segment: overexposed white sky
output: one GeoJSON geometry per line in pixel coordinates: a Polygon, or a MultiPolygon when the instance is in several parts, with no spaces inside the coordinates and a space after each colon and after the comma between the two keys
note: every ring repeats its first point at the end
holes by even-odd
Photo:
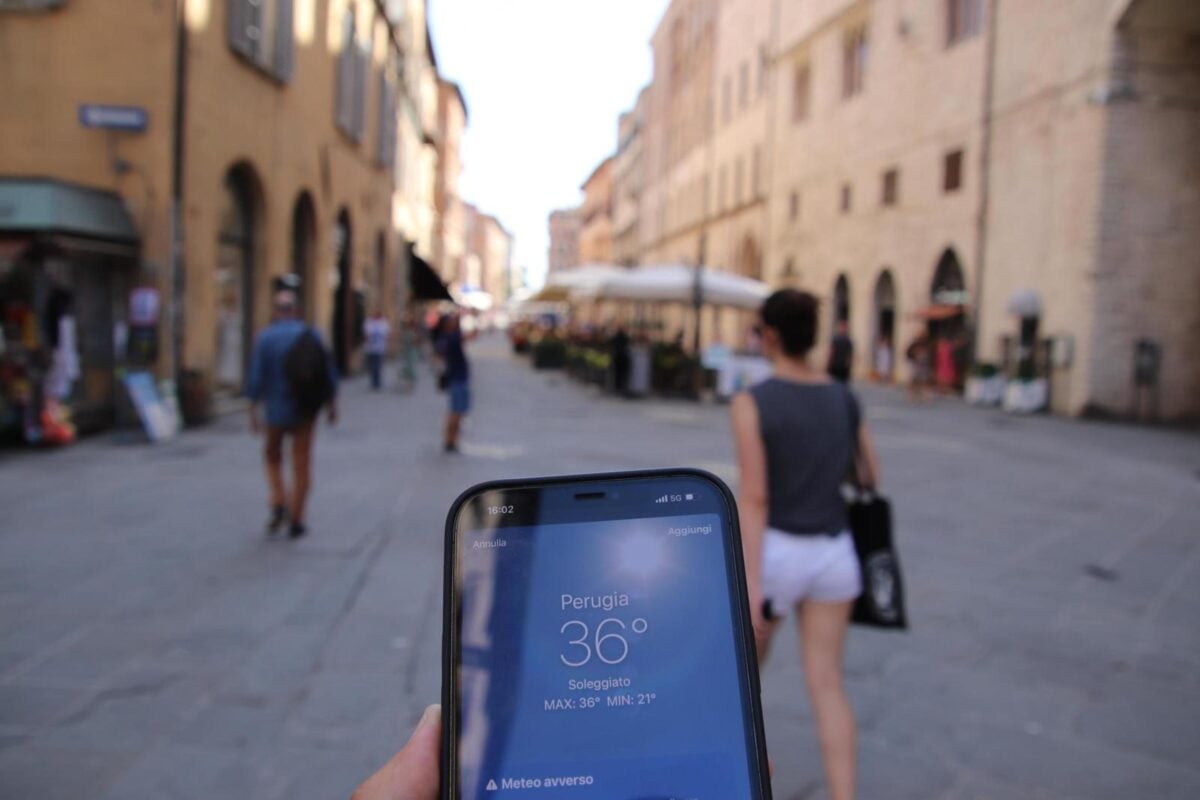
{"type": "Polygon", "coordinates": [[[632,107],[638,92],[652,77],[650,38],[670,0],[429,0],[429,21],[440,72],[460,84],[468,104],[469,122],[463,145],[464,169],[461,190],[464,199],[498,218],[517,239],[513,267],[525,267],[533,285],[539,286],[546,270],[548,238],[547,215],[551,210],[581,202],[580,185],[603,158],[615,151],[618,114],[632,107]]]}

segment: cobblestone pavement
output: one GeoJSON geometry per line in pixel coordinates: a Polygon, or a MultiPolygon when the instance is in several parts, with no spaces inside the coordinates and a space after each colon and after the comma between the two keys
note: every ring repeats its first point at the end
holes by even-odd
{"type": "MultiPolygon", "coordinates": [[[[685,464],[735,478],[723,406],[614,400],[516,362],[493,340],[475,344],[476,405],[459,458],[438,452],[442,399],[426,381],[413,396],[347,387],[341,427],[320,430],[310,536],[299,543],[265,539],[259,530],[265,514],[257,446],[236,416],[157,448],[103,435],[59,452],[0,454],[0,796],[18,798],[343,798],[395,748],[439,688],[441,533],[445,510],[462,488],[488,478],[685,464]]],[[[892,391],[866,390],[896,516],[914,629],[905,635],[854,630],[848,653],[849,686],[860,723],[862,798],[1194,798],[1200,795],[1200,443],[1195,434],[981,412],[948,400],[915,409],[892,391]]],[[[764,697],[778,799],[823,798],[816,742],[791,633],[784,634],[764,672],[764,697]]]]}

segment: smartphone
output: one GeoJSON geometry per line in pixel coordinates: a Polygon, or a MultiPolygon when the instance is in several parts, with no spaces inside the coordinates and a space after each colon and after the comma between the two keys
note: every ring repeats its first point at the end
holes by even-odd
{"type": "Polygon", "coordinates": [[[469,800],[528,798],[630,800],[758,800],[771,798],[759,695],[759,685],[735,502],[719,478],[692,469],[489,482],[466,491],[453,505],[447,519],[444,620],[442,797],[469,800]]]}

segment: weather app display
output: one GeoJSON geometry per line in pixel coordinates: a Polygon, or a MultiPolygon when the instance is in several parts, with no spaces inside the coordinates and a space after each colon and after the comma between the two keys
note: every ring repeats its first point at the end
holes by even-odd
{"type": "Polygon", "coordinates": [[[751,797],[750,768],[721,520],[715,514],[471,531],[459,540],[462,589],[459,762],[462,798],[547,797],[677,800],[737,800],[751,797]]]}

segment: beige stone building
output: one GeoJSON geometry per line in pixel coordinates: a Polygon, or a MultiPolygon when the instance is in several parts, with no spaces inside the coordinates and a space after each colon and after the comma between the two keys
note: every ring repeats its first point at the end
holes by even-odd
{"type": "Polygon", "coordinates": [[[754,278],[762,278],[767,176],[765,151],[769,101],[768,85],[769,73],[768,38],[772,4],[767,0],[742,0],[721,5],[716,36],[715,96],[711,175],[715,175],[715,195],[707,212],[706,263],[754,278]]]}
{"type": "Polygon", "coordinates": [[[512,235],[495,216],[485,215],[484,219],[482,288],[499,304],[506,302],[512,297],[512,260],[514,239],[512,235]]]}
{"type": "Polygon", "coordinates": [[[513,237],[496,217],[481,211],[471,203],[465,203],[464,208],[464,253],[465,275],[462,286],[487,293],[496,305],[507,301],[511,295],[511,264],[513,237]]]}
{"type": "Polygon", "coordinates": [[[609,157],[599,164],[581,187],[584,195],[582,207],[582,221],[579,236],[579,259],[582,264],[607,264],[612,262],[613,226],[613,183],[612,178],[613,158],[609,157]]]}
{"type": "Polygon", "coordinates": [[[580,265],[580,233],[582,225],[582,213],[580,208],[569,208],[552,211],[548,219],[549,232],[548,274],[570,269],[580,265]]]}
{"type": "Polygon", "coordinates": [[[696,262],[706,258],[703,230],[711,197],[711,178],[716,32],[719,9],[717,0],[673,0],[652,37],[654,79],[647,92],[645,145],[645,182],[641,197],[642,255],[638,263],[665,262],[696,262]]]}
{"type": "Polygon", "coordinates": [[[387,10],[401,48],[405,82],[412,90],[401,94],[397,125],[397,150],[392,209],[393,226],[413,254],[431,263],[435,261],[436,204],[435,199],[438,165],[437,137],[438,131],[438,80],[436,60],[428,30],[425,0],[387,0],[387,10]]]}
{"type": "Polygon", "coordinates": [[[960,340],[969,355],[971,330],[976,330],[975,360],[994,363],[1010,375],[1020,369],[1048,379],[1051,407],[1062,412],[1130,413],[1138,396],[1147,410],[1175,419],[1200,414],[1200,269],[1195,258],[1200,229],[1194,222],[1200,179],[1200,157],[1184,142],[1200,140],[1200,120],[1194,111],[1200,59],[1186,44],[1200,27],[1200,16],[1177,2],[1082,0],[1049,4],[952,0],[946,3],[856,2],[784,3],[779,27],[769,275],[775,283],[799,283],[828,298],[830,319],[847,318],[861,353],[857,371],[869,371],[871,349],[885,336],[899,349],[921,331],[960,340]],[[1133,381],[1139,340],[1161,357],[1158,388],[1135,391],[1133,381]]]}
{"type": "MultiPolygon", "coordinates": [[[[674,0],[652,38],[654,78],[619,124],[615,194],[620,263],[702,263],[706,269],[731,270],[751,277],[762,277],[767,199],[767,124],[771,95],[768,89],[771,76],[768,41],[772,3],[768,0],[742,0],[720,3],[709,0],[674,0]]],[[[703,322],[703,342],[721,340],[733,344],[748,323],[745,315],[709,308],[703,322]]],[[[661,316],[662,325],[674,331],[693,325],[690,312],[674,307],[661,316]]]]}
{"type": "Polygon", "coordinates": [[[1077,0],[1045,5],[1003,2],[996,5],[994,75],[988,111],[990,133],[979,347],[981,358],[998,360],[1020,347],[1021,325],[1009,310],[1017,293],[1034,293],[1042,305],[1034,332],[1050,379],[1053,407],[1068,413],[1155,414],[1168,419],[1200,419],[1200,152],[1200,4],[1167,0],[1077,0]],[[1159,363],[1157,388],[1134,389],[1135,359],[1141,341],[1159,363]]]}
{"type": "MultiPolygon", "coordinates": [[[[136,338],[139,356],[166,375],[182,369],[219,392],[237,393],[243,386],[251,341],[268,317],[272,281],[289,272],[301,276],[305,314],[330,336],[343,368],[356,362],[357,320],[368,303],[394,307],[403,279],[397,224],[411,241],[427,240],[432,214],[419,197],[399,219],[393,216],[395,178],[418,196],[429,179],[430,154],[414,143],[428,139],[428,57],[414,44],[426,39],[423,3],[385,6],[381,0],[203,0],[139,5],[66,1],[42,11],[0,10],[0,90],[7,108],[0,122],[0,175],[6,176],[6,201],[23,214],[4,227],[3,274],[26,287],[52,280],[69,283],[88,310],[91,341],[110,341],[128,328],[128,290],[135,285],[158,290],[161,312],[157,318],[157,358],[144,335],[136,338]],[[31,218],[30,190],[76,216],[31,218]],[[14,177],[48,179],[32,190],[14,177]],[[96,260],[106,263],[101,273],[83,266],[96,260]]],[[[127,352],[100,346],[84,355],[83,395],[111,406],[113,369],[127,352]]]]}
{"type": "Polygon", "coordinates": [[[450,81],[439,79],[437,89],[438,122],[436,147],[437,153],[437,168],[435,184],[436,224],[434,238],[434,265],[446,282],[461,286],[467,281],[466,266],[466,220],[464,202],[460,193],[460,180],[463,167],[460,154],[461,140],[467,124],[467,108],[460,86],[450,81]]]}
{"type": "MultiPolygon", "coordinates": [[[[705,185],[714,187],[705,199],[703,224],[705,268],[731,271],[756,279],[763,279],[768,195],[767,131],[772,94],[768,91],[771,79],[769,45],[773,3],[768,0],[740,0],[720,5],[715,38],[714,99],[710,162],[705,185]]],[[[706,322],[707,338],[728,345],[740,345],[752,321],[751,315],[726,309],[709,309],[706,322]]]]}
{"type": "Polygon", "coordinates": [[[637,264],[642,251],[641,230],[641,195],[644,188],[645,168],[644,163],[645,153],[644,138],[648,90],[643,89],[633,109],[621,115],[618,122],[618,143],[612,166],[612,259],[614,263],[630,266],[637,264]]]}
{"type": "MultiPolygon", "coordinates": [[[[983,108],[987,51],[982,0],[910,4],[882,2],[783,3],[778,27],[767,275],[772,284],[804,286],[827,300],[823,336],[837,320],[847,320],[857,347],[857,372],[865,375],[872,365],[872,343],[886,338],[894,355],[927,324],[913,315],[939,305],[947,316],[970,305],[968,287],[975,286],[982,190],[983,108]],[[952,37],[947,34],[947,8],[964,8],[963,28],[952,37]]],[[[965,319],[960,313],[936,324],[961,330],[965,319]]]]}
{"type": "MultiPolygon", "coordinates": [[[[1154,414],[1173,419],[1200,417],[1200,213],[1200,130],[1198,126],[1200,5],[1169,0],[951,0],[913,3],[902,0],[674,0],[653,36],[654,80],[644,93],[641,170],[616,170],[618,252],[639,263],[683,260],[810,289],[826,300],[825,338],[838,318],[847,321],[858,347],[856,372],[872,372],[882,342],[896,378],[906,377],[903,347],[924,330],[945,341],[944,373],[960,384],[967,362],[991,362],[1007,374],[1037,375],[1047,381],[1051,408],[1066,413],[1154,414]],[[637,193],[635,225],[625,199],[637,193]],[[637,248],[624,233],[637,227],[637,248]]],[[[745,319],[709,312],[704,337],[736,344],[745,319]]],[[[624,145],[632,125],[625,120],[619,140],[624,145]]]]}

